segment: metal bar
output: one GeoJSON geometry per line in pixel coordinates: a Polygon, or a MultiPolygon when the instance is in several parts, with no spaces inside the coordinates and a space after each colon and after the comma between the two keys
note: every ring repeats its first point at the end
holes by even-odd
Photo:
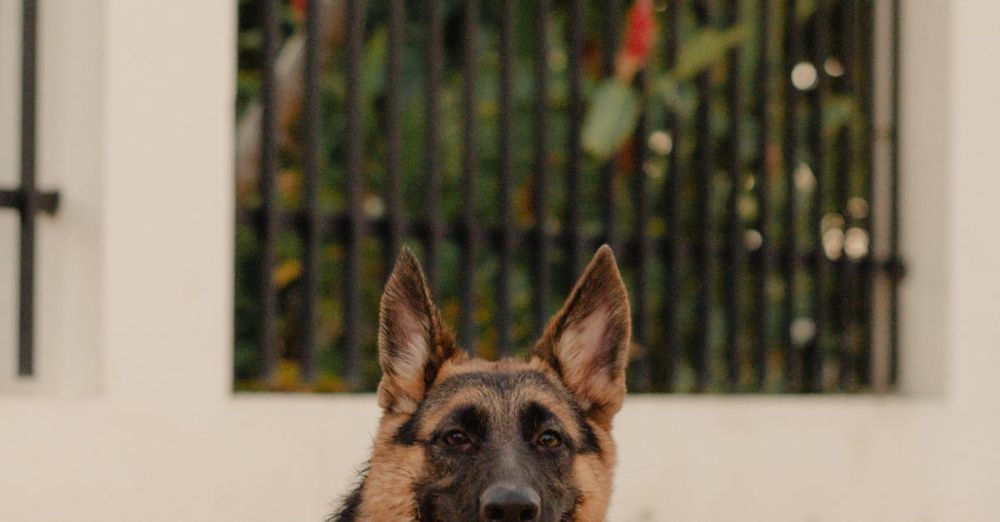
{"type": "MultiPolygon", "coordinates": [[[[680,195],[681,187],[680,178],[679,145],[681,137],[680,120],[675,110],[668,109],[665,119],[665,130],[670,133],[673,145],[667,156],[666,180],[662,195],[662,206],[667,225],[669,244],[664,252],[663,329],[663,365],[662,374],[664,390],[669,392],[675,390],[679,355],[682,350],[683,341],[678,314],[680,279],[680,264],[684,254],[684,239],[680,195]]],[[[680,46],[681,7],[679,2],[667,2],[665,16],[665,25],[664,66],[668,71],[676,67],[680,46]]]]}
{"type": "MultiPolygon", "coordinates": [[[[875,91],[874,24],[875,10],[872,1],[862,1],[859,9],[861,37],[859,41],[862,72],[860,77],[861,101],[861,108],[864,119],[861,152],[863,156],[863,170],[865,174],[861,197],[867,204],[867,215],[860,219],[867,233],[867,252],[863,258],[864,262],[872,257],[877,233],[874,216],[876,209],[874,197],[875,193],[876,163],[874,151],[875,145],[875,118],[874,103],[875,91]]],[[[874,352],[873,345],[872,316],[875,273],[870,269],[871,263],[863,262],[860,266],[860,283],[861,300],[859,304],[859,320],[862,330],[861,348],[857,368],[859,373],[858,380],[863,387],[868,388],[873,384],[872,359],[874,352]]]]}
{"type": "Polygon", "coordinates": [[[318,324],[319,272],[322,233],[319,203],[321,159],[322,105],[320,90],[320,47],[322,40],[320,20],[320,1],[310,1],[306,3],[305,20],[305,45],[303,111],[303,154],[304,208],[306,216],[303,241],[303,343],[300,358],[300,379],[307,384],[313,383],[316,376],[316,356],[318,348],[317,331],[318,324]]]}
{"type": "Polygon", "coordinates": [[[502,233],[497,289],[497,313],[498,347],[500,356],[508,356],[512,352],[511,329],[511,291],[510,284],[515,244],[515,227],[511,205],[513,176],[513,122],[514,110],[512,98],[514,75],[513,65],[514,45],[514,26],[515,20],[514,3],[509,1],[500,3],[500,74],[499,107],[500,114],[499,129],[499,184],[500,226],[502,233]]]}
{"type": "Polygon", "coordinates": [[[753,359],[756,390],[763,391],[767,375],[767,359],[770,342],[769,328],[771,308],[767,289],[772,267],[771,226],[771,201],[770,166],[768,159],[768,150],[771,138],[770,113],[769,108],[771,79],[770,70],[770,32],[771,0],[760,0],[758,17],[758,60],[755,72],[755,87],[757,94],[755,101],[755,108],[759,132],[759,143],[757,153],[757,175],[755,180],[756,196],[759,208],[757,226],[760,237],[760,245],[757,251],[756,259],[759,267],[754,281],[753,290],[755,312],[756,335],[753,359]]]}
{"type": "Polygon", "coordinates": [[[22,6],[21,122],[21,142],[20,173],[21,177],[19,283],[19,319],[17,364],[19,376],[32,376],[35,371],[34,336],[35,250],[35,218],[38,211],[38,203],[35,196],[36,184],[35,158],[36,148],[36,95],[37,91],[36,62],[38,18],[37,0],[24,0],[22,6]]]}
{"type": "Polygon", "coordinates": [[[364,158],[361,78],[362,56],[364,46],[365,0],[347,0],[345,13],[346,21],[346,90],[345,95],[346,131],[346,162],[348,214],[349,218],[348,233],[345,239],[347,251],[344,278],[345,285],[343,327],[344,367],[344,377],[350,389],[358,389],[361,383],[361,369],[360,350],[362,321],[361,316],[361,285],[362,243],[364,232],[363,199],[363,166],[364,158]]]}
{"type": "MultiPolygon", "coordinates": [[[[837,319],[837,330],[840,335],[838,350],[838,387],[842,390],[849,389],[854,374],[853,310],[856,294],[853,282],[855,278],[855,265],[842,249],[838,265],[837,280],[835,285],[838,304],[837,319]]],[[[851,125],[840,130],[837,140],[837,151],[836,176],[838,183],[836,198],[836,205],[843,218],[843,227],[846,235],[852,225],[848,205],[852,190],[851,177],[853,173],[854,157],[851,125]]],[[[857,37],[853,16],[854,1],[839,3],[840,12],[838,18],[841,24],[839,50],[844,66],[844,71],[841,82],[841,89],[844,95],[853,95],[855,79],[855,64],[852,50],[854,41],[857,37]]]]}
{"type": "Polygon", "coordinates": [[[783,21],[784,64],[782,82],[784,86],[783,160],[785,177],[784,228],[782,270],[784,281],[783,319],[784,379],[786,391],[796,391],[799,387],[799,378],[796,341],[792,335],[792,327],[796,317],[796,303],[797,293],[795,256],[797,252],[796,209],[797,202],[795,176],[798,159],[798,140],[796,116],[797,108],[797,96],[796,89],[790,78],[798,59],[798,27],[796,21],[797,0],[786,0],[783,21]]]}
{"type": "Polygon", "coordinates": [[[427,0],[426,8],[427,38],[427,75],[425,83],[426,93],[425,117],[426,121],[425,165],[426,187],[425,208],[428,232],[425,242],[425,261],[424,266],[429,286],[433,294],[437,286],[437,271],[439,252],[443,237],[445,227],[441,214],[441,186],[440,107],[441,86],[444,57],[443,28],[444,7],[443,0],[427,0]]]}
{"type": "Polygon", "coordinates": [[[803,353],[803,387],[806,392],[820,392],[823,386],[823,366],[824,360],[823,345],[828,327],[826,323],[828,312],[826,293],[829,266],[824,255],[824,242],[821,222],[826,209],[825,190],[827,183],[823,130],[824,109],[828,80],[823,66],[830,53],[829,47],[828,4],[824,1],[818,1],[807,36],[808,54],[816,72],[816,84],[809,94],[810,109],[808,139],[811,156],[811,169],[815,178],[810,221],[810,227],[814,236],[814,248],[819,254],[816,258],[816,263],[811,264],[812,294],[812,317],[815,327],[812,339],[805,345],[803,353]]]}
{"type": "Polygon", "coordinates": [[[401,185],[402,171],[402,96],[401,92],[402,76],[402,54],[405,43],[405,0],[389,0],[388,9],[388,40],[386,62],[386,188],[385,195],[389,225],[385,250],[385,267],[391,267],[402,246],[406,233],[406,224],[401,185]]]}
{"type": "MultiPolygon", "coordinates": [[[[617,154],[613,154],[611,158],[602,165],[600,169],[603,189],[600,197],[602,216],[604,223],[605,236],[604,242],[618,252],[616,225],[617,219],[617,186],[615,179],[618,168],[617,154]]],[[[620,0],[605,0],[602,31],[603,35],[602,50],[602,72],[605,77],[610,77],[614,75],[619,31],[622,6],[620,0]]]]}
{"type": "Polygon", "coordinates": [[[648,147],[645,139],[649,132],[646,110],[646,73],[641,71],[637,74],[634,82],[642,97],[640,113],[634,133],[633,143],[632,170],[635,210],[635,231],[637,238],[635,249],[635,267],[633,291],[633,338],[635,343],[644,349],[644,353],[637,359],[629,374],[639,391],[651,391],[651,380],[648,326],[649,308],[647,290],[649,282],[649,263],[653,256],[652,245],[648,233],[650,199],[645,169],[648,153],[648,147]]]}
{"type": "MultiPolygon", "coordinates": [[[[899,140],[900,68],[901,11],[901,0],[892,0],[891,11],[891,59],[890,98],[891,138],[890,161],[890,196],[891,200],[890,215],[890,260],[897,261],[899,254],[900,203],[899,198],[899,172],[900,150],[899,140]]],[[[890,298],[890,341],[889,386],[894,387],[898,384],[899,374],[899,302],[898,289],[899,275],[898,271],[889,272],[890,298]]]]}
{"type": "MultiPolygon", "coordinates": [[[[564,225],[567,231],[565,276],[572,278],[582,269],[582,238],[580,232],[580,171],[582,164],[582,154],[580,138],[584,113],[583,88],[583,71],[584,33],[583,25],[585,21],[584,0],[570,0],[568,18],[568,80],[569,84],[568,101],[568,111],[569,117],[567,137],[566,206],[566,217],[564,225]]],[[[571,278],[566,280],[571,284],[571,278]]]]}
{"type": "Polygon", "coordinates": [[[277,292],[274,282],[274,273],[276,262],[277,216],[275,180],[278,168],[276,76],[275,65],[280,38],[278,9],[277,0],[261,0],[262,31],[261,68],[261,91],[262,103],[260,167],[260,192],[262,213],[258,231],[258,240],[261,248],[260,265],[260,327],[261,377],[268,382],[273,382],[278,361],[277,292]]]}
{"type": "MultiPolygon", "coordinates": [[[[54,214],[58,208],[60,198],[59,193],[54,191],[44,192],[36,190],[33,196],[36,213],[54,214]]],[[[20,212],[24,206],[24,202],[27,197],[20,188],[16,190],[0,189],[0,208],[11,208],[20,212]]]]}
{"type": "MultiPolygon", "coordinates": [[[[742,106],[740,76],[741,52],[740,47],[734,47],[729,53],[727,66],[729,73],[727,87],[727,108],[729,115],[729,122],[727,152],[729,162],[730,189],[727,204],[729,221],[728,225],[726,259],[727,265],[723,273],[726,310],[725,356],[726,364],[726,389],[731,392],[736,390],[739,383],[741,365],[739,357],[740,343],[740,323],[741,301],[740,297],[741,271],[743,267],[743,242],[744,230],[739,208],[740,196],[742,192],[742,172],[740,128],[742,121],[742,106]]],[[[740,0],[729,0],[726,23],[730,26],[735,26],[740,18],[740,0]]]]}
{"type": "Polygon", "coordinates": [[[471,353],[476,354],[475,289],[479,233],[477,212],[477,182],[478,172],[477,135],[477,102],[476,97],[477,65],[477,44],[479,17],[479,0],[465,0],[464,5],[463,35],[464,81],[462,92],[462,120],[463,134],[461,187],[462,195],[461,213],[465,239],[461,243],[460,284],[460,300],[459,337],[460,344],[471,353]]]}
{"type": "Polygon", "coordinates": [[[532,272],[534,276],[534,285],[537,290],[534,295],[533,304],[534,329],[536,335],[540,335],[544,328],[548,317],[548,301],[550,278],[550,243],[546,229],[548,214],[548,151],[547,146],[548,124],[548,48],[550,0],[536,0],[534,18],[534,110],[533,169],[534,173],[533,196],[534,236],[535,243],[532,272]]]}
{"type": "MultiPolygon", "coordinates": [[[[702,392],[708,390],[710,373],[710,317],[711,285],[713,266],[711,253],[712,245],[711,181],[714,174],[713,149],[711,141],[710,119],[711,115],[711,72],[707,70],[698,74],[695,80],[698,98],[695,120],[695,131],[696,141],[691,170],[697,174],[695,202],[697,210],[695,235],[698,239],[698,246],[695,251],[695,264],[697,272],[698,288],[695,297],[695,339],[692,346],[691,363],[696,375],[695,391],[702,392]]],[[[699,27],[704,28],[710,24],[710,0],[697,0],[695,7],[696,18],[699,27]]]]}

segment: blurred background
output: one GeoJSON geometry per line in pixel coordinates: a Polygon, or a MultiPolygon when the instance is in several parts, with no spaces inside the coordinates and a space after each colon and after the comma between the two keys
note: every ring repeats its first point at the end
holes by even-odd
{"type": "Polygon", "coordinates": [[[558,306],[588,255],[604,241],[616,250],[632,293],[636,341],[629,376],[634,392],[753,392],[886,391],[896,381],[895,285],[902,272],[896,248],[898,162],[895,141],[899,5],[888,2],[880,19],[869,1],[812,1],[472,2],[276,3],[240,1],[237,108],[236,371],[238,389],[373,390],[378,380],[375,322],[382,283],[401,244],[415,246],[425,260],[441,307],[467,349],[487,358],[524,352],[558,306]]]}
{"type": "Polygon", "coordinates": [[[598,245],[613,245],[630,292],[634,329],[628,399],[614,426],[620,458],[609,521],[992,521],[998,518],[999,364],[1000,247],[995,238],[996,136],[1000,5],[992,0],[429,0],[421,2],[340,0],[0,0],[0,521],[100,520],[321,520],[347,491],[368,454],[380,412],[372,393],[379,377],[375,349],[378,298],[399,247],[413,247],[429,274],[436,300],[466,349],[487,359],[525,353],[598,245]]]}

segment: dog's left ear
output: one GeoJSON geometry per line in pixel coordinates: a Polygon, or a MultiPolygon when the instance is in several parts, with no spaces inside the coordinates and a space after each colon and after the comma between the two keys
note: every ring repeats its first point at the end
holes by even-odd
{"type": "Polygon", "coordinates": [[[558,373],[564,383],[574,394],[587,415],[601,426],[610,427],[612,418],[620,409],[626,393],[625,370],[630,343],[631,321],[628,297],[611,249],[605,244],[597,252],[572,290],[562,308],[550,321],[534,350],[534,355],[544,361],[558,373]]]}
{"type": "Polygon", "coordinates": [[[409,248],[403,247],[381,298],[378,337],[379,360],[383,375],[378,390],[378,400],[381,407],[388,412],[412,414],[420,403],[440,368],[447,360],[462,356],[450,331],[442,324],[419,263],[409,248]]]}

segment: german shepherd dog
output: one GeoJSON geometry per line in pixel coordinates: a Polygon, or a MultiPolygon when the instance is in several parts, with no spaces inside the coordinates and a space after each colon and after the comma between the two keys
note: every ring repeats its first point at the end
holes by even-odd
{"type": "Polygon", "coordinates": [[[625,369],[631,329],[628,297],[610,247],[600,247],[558,313],[551,319],[529,358],[491,361],[470,357],[457,346],[453,335],[442,323],[417,259],[404,247],[381,298],[378,346],[382,377],[376,396],[383,413],[374,442],[373,453],[358,486],[328,522],[496,521],[595,522],[604,520],[611,492],[616,450],[611,433],[613,416],[620,410],[626,393],[625,369]]]}

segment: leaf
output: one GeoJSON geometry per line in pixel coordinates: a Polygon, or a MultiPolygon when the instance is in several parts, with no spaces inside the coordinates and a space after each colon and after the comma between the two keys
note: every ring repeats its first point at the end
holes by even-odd
{"type": "Polygon", "coordinates": [[[593,94],[592,102],[585,117],[581,137],[583,149],[597,159],[604,160],[608,158],[617,150],[633,131],[639,116],[639,95],[633,88],[612,79],[606,79],[599,84],[593,94]]]}
{"type": "Polygon", "coordinates": [[[856,102],[851,97],[842,95],[832,95],[827,100],[824,109],[824,135],[830,138],[834,137],[843,128],[850,126],[853,119],[857,117],[859,112],[856,102]]]}
{"type": "Polygon", "coordinates": [[[274,283],[277,288],[280,289],[284,288],[299,277],[302,271],[302,262],[296,259],[294,260],[288,260],[283,262],[274,269],[274,283]]]}
{"type": "Polygon", "coordinates": [[[800,0],[795,6],[795,10],[796,20],[802,22],[806,21],[818,10],[817,0],[800,0]]]}
{"type": "Polygon", "coordinates": [[[704,70],[725,59],[729,50],[743,42],[747,36],[747,32],[742,25],[736,25],[728,29],[722,31],[712,28],[703,29],[684,42],[675,67],[671,72],[672,76],[678,80],[688,80],[704,70]]]}
{"type": "Polygon", "coordinates": [[[697,107],[697,92],[692,89],[690,85],[680,83],[676,79],[669,75],[661,75],[652,80],[652,84],[651,93],[659,96],[667,107],[679,115],[684,119],[692,118],[697,107]]]}
{"type": "Polygon", "coordinates": [[[385,79],[385,68],[388,38],[386,29],[380,27],[372,32],[368,39],[362,62],[361,83],[362,92],[366,106],[370,106],[373,99],[384,87],[385,79]]]}

